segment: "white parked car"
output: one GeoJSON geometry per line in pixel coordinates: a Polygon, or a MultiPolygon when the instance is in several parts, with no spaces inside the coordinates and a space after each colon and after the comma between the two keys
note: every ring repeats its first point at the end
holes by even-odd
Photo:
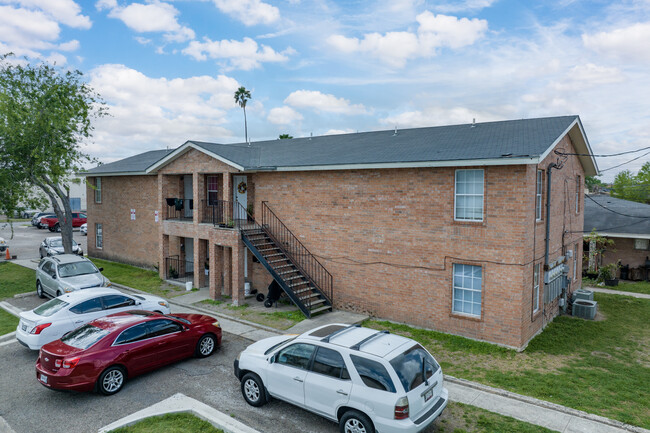
{"type": "Polygon", "coordinates": [[[81,235],[86,236],[87,236],[87,223],[85,223],[80,226],[80,231],[81,235]]]}
{"type": "Polygon", "coordinates": [[[60,338],[66,333],[75,329],[93,320],[111,314],[134,309],[160,312],[168,315],[170,311],[167,301],[162,298],[150,295],[126,294],[111,288],[98,288],[96,289],[71,292],[53,299],[30,311],[20,313],[20,320],[16,332],[16,338],[20,343],[33,350],[37,350],[45,344],[60,338]]]}
{"type": "Polygon", "coordinates": [[[0,253],[4,253],[7,248],[8,248],[8,244],[4,238],[0,237],[0,253]]]}
{"type": "Polygon", "coordinates": [[[448,391],[443,386],[442,370],[434,358],[419,344],[412,339],[354,325],[333,324],[320,327],[297,336],[282,336],[267,338],[251,345],[239,354],[234,364],[235,374],[240,381],[243,397],[251,406],[262,406],[272,397],[286,401],[339,423],[341,433],[419,432],[434,422],[446,407],[448,400],[448,391]]]}

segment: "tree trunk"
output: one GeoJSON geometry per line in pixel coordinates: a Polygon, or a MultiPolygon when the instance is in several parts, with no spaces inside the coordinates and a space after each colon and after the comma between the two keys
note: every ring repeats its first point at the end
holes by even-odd
{"type": "Polygon", "coordinates": [[[247,144],[248,144],[247,127],[247,122],[245,106],[243,108],[245,119],[245,139],[247,144]]]}
{"type": "Polygon", "coordinates": [[[72,213],[69,198],[69,192],[66,187],[67,194],[53,181],[46,177],[42,180],[33,178],[34,183],[42,190],[46,193],[53,207],[58,220],[59,227],[61,231],[62,243],[65,254],[73,254],[72,245],[73,236],[72,221],[72,213]]]}

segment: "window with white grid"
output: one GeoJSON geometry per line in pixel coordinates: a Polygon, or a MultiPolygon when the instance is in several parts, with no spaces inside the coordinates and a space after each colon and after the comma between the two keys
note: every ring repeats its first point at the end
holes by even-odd
{"type": "Polygon", "coordinates": [[[483,221],[484,176],[484,170],[480,169],[472,169],[470,170],[457,170],[455,181],[455,219],[465,221],[483,221]]]}
{"type": "Polygon", "coordinates": [[[537,170],[536,195],[536,220],[538,221],[542,220],[542,205],[543,183],[543,170],[537,170]]]}
{"type": "Polygon", "coordinates": [[[540,270],[541,266],[539,263],[534,265],[533,289],[533,313],[537,312],[539,309],[539,304],[540,282],[540,270]]]}
{"type": "Polygon", "coordinates": [[[479,317],[481,316],[482,278],[482,267],[462,264],[453,264],[453,312],[479,317]]]}

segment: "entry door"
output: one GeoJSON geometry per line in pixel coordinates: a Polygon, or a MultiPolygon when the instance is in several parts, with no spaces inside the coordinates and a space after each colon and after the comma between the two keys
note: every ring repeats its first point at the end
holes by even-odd
{"type": "Polygon", "coordinates": [[[186,274],[194,272],[193,271],[194,251],[193,238],[184,238],[185,254],[185,270],[186,274]]]}
{"type": "Polygon", "coordinates": [[[190,200],[194,199],[193,198],[193,175],[184,175],[183,181],[184,187],[184,218],[192,218],[193,214],[193,206],[190,205],[190,200]]]}
{"type": "Polygon", "coordinates": [[[234,210],[233,214],[235,219],[246,219],[246,215],[244,211],[237,203],[238,201],[243,207],[245,210],[247,206],[247,180],[246,176],[233,176],[233,184],[234,198],[233,202],[234,206],[234,210]]]}

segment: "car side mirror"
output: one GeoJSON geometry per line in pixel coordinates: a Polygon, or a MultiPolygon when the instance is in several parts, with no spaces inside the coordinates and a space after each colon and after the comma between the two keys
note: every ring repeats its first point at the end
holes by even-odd
{"type": "Polygon", "coordinates": [[[104,269],[103,267],[99,267],[98,269],[101,273],[104,269]]]}
{"type": "Polygon", "coordinates": [[[276,359],[275,360],[276,356],[277,355],[274,355],[270,357],[268,361],[269,361],[270,365],[271,364],[275,363],[276,359]]]}
{"type": "Polygon", "coordinates": [[[53,274],[51,275],[52,279],[56,279],[57,278],[56,274],[53,274]]]}

